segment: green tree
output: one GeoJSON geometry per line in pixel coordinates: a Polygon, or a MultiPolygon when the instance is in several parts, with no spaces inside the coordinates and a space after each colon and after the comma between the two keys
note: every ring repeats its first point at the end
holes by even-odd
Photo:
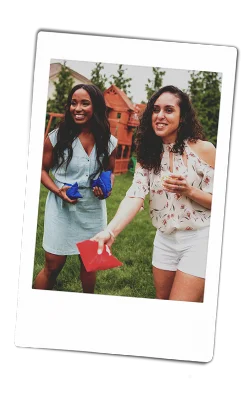
{"type": "Polygon", "coordinates": [[[101,72],[104,67],[101,62],[97,63],[96,62],[96,66],[91,72],[91,82],[99,88],[102,92],[105,91],[106,87],[106,83],[108,79],[104,73],[102,76],[101,72]]]}
{"type": "Polygon", "coordinates": [[[219,116],[219,112],[221,91],[221,79],[218,74],[219,73],[213,72],[200,71],[198,72],[191,72],[191,79],[189,82],[188,93],[190,96],[198,117],[203,127],[206,138],[210,141],[216,146],[217,138],[217,133],[219,116]]]}
{"type": "MultiPolygon", "coordinates": [[[[124,76],[125,74],[126,69],[122,69],[122,64],[118,66],[117,75],[111,75],[111,77],[109,77],[113,80],[109,82],[111,83],[109,84],[113,84],[122,90],[129,96],[130,92],[130,89],[129,89],[131,86],[130,81],[131,83],[132,78],[127,78],[124,76]]],[[[131,97],[130,98],[131,100],[131,97]]]]}
{"type": "MultiPolygon", "coordinates": [[[[52,98],[48,100],[47,105],[47,113],[49,112],[60,113],[64,113],[68,95],[73,86],[74,81],[72,77],[69,69],[64,62],[58,75],[58,81],[54,82],[55,88],[55,92],[52,98]]],[[[50,129],[53,130],[61,119],[54,118],[51,125],[50,129]]],[[[49,117],[47,114],[46,121],[48,121],[49,117]]]]}
{"type": "Polygon", "coordinates": [[[145,86],[145,88],[147,95],[147,100],[149,100],[155,92],[156,92],[162,87],[163,79],[164,74],[165,76],[166,71],[161,71],[160,68],[156,67],[153,67],[152,69],[154,77],[153,80],[149,79],[148,78],[148,82],[145,86]]]}

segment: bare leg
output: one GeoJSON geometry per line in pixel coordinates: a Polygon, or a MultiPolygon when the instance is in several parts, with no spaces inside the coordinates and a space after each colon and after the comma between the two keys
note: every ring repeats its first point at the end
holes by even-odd
{"type": "Polygon", "coordinates": [[[52,290],[55,284],[57,277],[62,269],[66,261],[67,256],[56,255],[46,252],[45,253],[45,267],[40,271],[35,280],[33,288],[36,289],[52,290]]]}
{"type": "Polygon", "coordinates": [[[204,288],[205,284],[205,279],[194,276],[183,272],[179,270],[177,270],[175,278],[173,284],[169,299],[174,300],[194,302],[199,302],[203,301],[204,288]]]}
{"type": "Polygon", "coordinates": [[[174,271],[168,271],[157,268],[153,266],[153,271],[154,283],[156,291],[156,298],[159,299],[165,299],[165,300],[169,299],[169,297],[176,272],[174,271]]]}
{"type": "Polygon", "coordinates": [[[83,264],[81,259],[79,257],[81,265],[80,277],[82,284],[82,288],[84,293],[94,293],[95,286],[96,280],[96,272],[87,272],[83,264]]]}

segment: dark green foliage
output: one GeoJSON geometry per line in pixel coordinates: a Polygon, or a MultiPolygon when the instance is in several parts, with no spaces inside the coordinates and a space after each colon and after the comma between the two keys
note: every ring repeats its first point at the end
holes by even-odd
{"type": "Polygon", "coordinates": [[[166,71],[161,71],[160,68],[154,67],[151,69],[153,70],[154,78],[153,80],[148,79],[148,83],[145,85],[145,89],[147,94],[147,100],[149,100],[155,92],[156,92],[162,87],[163,79],[164,74],[165,76],[166,71]]]}
{"type": "Polygon", "coordinates": [[[216,72],[199,71],[191,73],[191,79],[189,83],[188,93],[190,96],[198,117],[203,127],[206,139],[212,142],[216,146],[219,115],[220,100],[221,92],[220,94],[221,83],[221,79],[216,72]]]}
{"type": "Polygon", "coordinates": [[[108,79],[105,74],[103,76],[101,73],[102,69],[104,69],[104,67],[101,62],[97,63],[96,62],[96,66],[91,72],[91,82],[99,88],[102,92],[106,90],[106,83],[108,79]]]}
{"type": "MultiPolygon", "coordinates": [[[[60,113],[64,113],[65,109],[65,106],[67,102],[68,95],[73,86],[74,81],[72,77],[69,69],[65,62],[62,66],[60,71],[58,75],[58,81],[54,82],[55,88],[55,93],[52,99],[49,99],[47,103],[47,113],[49,112],[60,113]]],[[[61,119],[54,118],[51,125],[51,129],[52,131],[61,119]]],[[[46,123],[48,120],[48,116],[47,114],[46,123]]]]}
{"type": "Polygon", "coordinates": [[[111,80],[109,84],[113,84],[122,90],[128,95],[130,94],[130,90],[129,88],[131,87],[130,83],[132,79],[133,78],[125,78],[125,73],[126,69],[122,69],[122,64],[118,66],[117,75],[111,75],[112,82],[111,80]]]}

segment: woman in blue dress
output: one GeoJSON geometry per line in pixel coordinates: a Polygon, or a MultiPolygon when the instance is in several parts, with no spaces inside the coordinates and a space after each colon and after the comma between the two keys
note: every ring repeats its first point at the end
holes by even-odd
{"type": "MultiPolygon", "coordinates": [[[[44,267],[37,276],[34,283],[34,288],[49,290],[53,289],[57,277],[66,262],[67,255],[79,254],[76,243],[90,238],[101,230],[105,229],[107,222],[106,204],[101,189],[97,187],[92,189],[91,180],[97,178],[103,170],[112,170],[111,181],[113,187],[117,139],[111,135],[103,94],[96,86],[82,84],[74,86],[69,94],[65,110],[64,118],[57,129],[51,132],[45,140],[44,145],[41,180],[42,184],[49,190],[45,210],[43,247],[45,251],[45,263],[44,267]],[[77,199],[72,199],[67,196],[67,189],[76,182],[79,186],[79,191],[82,197],[77,199]]],[[[84,293],[93,293],[96,279],[95,272],[87,272],[79,257],[81,268],[80,276],[84,293]]]]}

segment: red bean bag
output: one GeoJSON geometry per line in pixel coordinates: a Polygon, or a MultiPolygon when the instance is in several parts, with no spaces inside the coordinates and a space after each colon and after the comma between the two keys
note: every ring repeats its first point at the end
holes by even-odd
{"type": "Polygon", "coordinates": [[[95,271],[100,270],[104,270],[116,267],[123,265],[117,258],[112,255],[110,250],[108,246],[104,245],[103,254],[97,254],[98,244],[97,242],[89,240],[85,240],[76,244],[79,251],[81,259],[84,265],[87,272],[95,271]]]}

